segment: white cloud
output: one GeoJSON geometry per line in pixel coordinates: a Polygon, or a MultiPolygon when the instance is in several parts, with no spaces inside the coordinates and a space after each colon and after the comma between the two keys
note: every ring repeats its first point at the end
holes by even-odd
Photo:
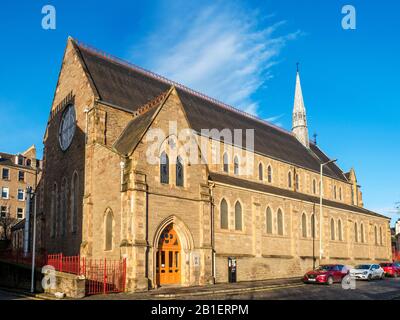
{"type": "MultiPolygon", "coordinates": [[[[260,103],[254,98],[254,94],[272,77],[271,67],[277,63],[276,59],[287,42],[294,39],[299,35],[299,31],[288,34],[276,36],[286,21],[265,24],[273,15],[266,13],[263,18],[254,12],[248,12],[241,9],[217,5],[213,5],[199,10],[195,15],[186,14],[187,19],[167,21],[148,38],[146,43],[135,47],[139,48],[146,67],[166,77],[255,115],[257,115],[260,103]]],[[[136,50],[131,56],[136,57],[140,56],[136,50]]]]}

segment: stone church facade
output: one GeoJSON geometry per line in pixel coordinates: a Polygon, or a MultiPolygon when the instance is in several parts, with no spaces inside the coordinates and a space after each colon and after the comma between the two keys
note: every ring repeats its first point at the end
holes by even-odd
{"type": "Polygon", "coordinates": [[[338,263],[351,265],[366,262],[388,261],[391,255],[389,219],[363,208],[362,197],[354,169],[345,174],[334,162],[325,165],[323,180],[323,216],[319,210],[319,167],[330,160],[309,138],[299,75],[297,76],[293,124],[293,132],[289,132],[257,119],[173,82],[85,46],[70,38],[67,45],[44,140],[44,169],[42,182],[43,198],[40,208],[45,217],[46,250],[51,253],[113,259],[127,258],[127,286],[129,290],[141,290],[168,284],[187,286],[201,285],[228,281],[228,258],[236,261],[238,281],[243,281],[300,276],[315,263],[338,263]],[[241,128],[240,139],[247,142],[254,136],[254,146],[250,150],[226,139],[218,139],[203,133],[203,129],[232,130],[241,128]],[[180,137],[180,131],[191,129],[191,144],[199,148],[197,157],[188,156],[187,144],[180,137]],[[149,132],[166,132],[158,143],[149,138],[149,132]],[[149,150],[153,150],[156,161],[149,161],[149,150]],[[322,234],[322,258],[320,262],[320,238],[322,234]]]}

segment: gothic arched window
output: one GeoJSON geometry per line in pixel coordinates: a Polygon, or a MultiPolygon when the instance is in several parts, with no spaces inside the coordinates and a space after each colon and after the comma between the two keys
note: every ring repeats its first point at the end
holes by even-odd
{"type": "Polygon", "coordinates": [[[292,175],[290,171],[288,173],[288,188],[292,188],[292,175]]]}
{"type": "Polygon", "coordinates": [[[226,152],[223,157],[223,170],[225,173],[229,173],[229,160],[228,155],[226,152]]]}
{"type": "Polygon", "coordinates": [[[272,168],[270,164],[267,169],[268,183],[272,183],[272,168]]]}
{"type": "Polygon", "coordinates": [[[269,206],[266,211],[266,230],[267,234],[271,234],[273,233],[272,224],[272,212],[269,206]]]}
{"type": "Polygon", "coordinates": [[[302,223],[301,228],[302,226],[302,237],[306,238],[307,236],[307,218],[305,213],[303,213],[302,218],[302,223]]]}
{"type": "Polygon", "coordinates": [[[342,222],[340,218],[338,221],[338,235],[339,241],[343,241],[343,235],[342,222]]]}
{"type": "Polygon", "coordinates": [[[313,181],[312,190],[313,188],[313,194],[317,194],[317,190],[316,181],[314,178],[313,181]]]}
{"type": "Polygon", "coordinates": [[[112,250],[113,246],[113,214],[111,210],[109,208],[106,212],[105,217],[105,251],[109,251],[112,250]]]}
{"type": "Polygon", "coordinates": [[[221,225],[221,229],[227,229],[229,228],[228,215],[228,207],[227,203],[225,199],[224,198],[221,202],[220,209],[220,216],[221,222],[220,220],[221,225]]]}
{"type": "Polygon", "coordinates": [[[169,159],[168,155],[164,152],[161,154],[160,161],[160,180],[162,184],[168,184],[169,182],[169,159]]]}
{"type": "Polygon", "coordinates": [[[374,229],[375,243],[375,245],[378,245],[378,237],[377,226],[375,226],[374,229]]]}
{"type": "Polygon", "coordinates": [[[182,159],[179,155],[177,158],[176,165],[176,186],[180,186],[180,187],[184,186],[184,168],[182,159]]]}
{"type": "Polygon", "coordinates": [[[262,163],[259,163],[258,170],[258,174],[260,182],[261,181],[263,181],[263,167],[262,163]]]}
{"type": "Polygon", "coordinates": [[[235,175],[239,175],[239,160],[237,156],[235,156],[234,161],[234,173],[235,175]]]}
{"type": "Polygon", "coordinates": [[[53,188],[51,195],[51,217],[50,221],[51,225],[50,232],[50,236],[53,237],[56,235],[57,224],[58,212],[58,203],[57,199],[58,195],[58,188],[57,183],[54,183],[53,188]]]}
{"type": "Polygon", "coordinates": [[[71,230],[73,234],[77,231],[78,211],[79,191],[79,180],[77,172],[76,171],[73,175],[71,185],[71,230]]]}
{"type": "Polygon", "coordinates": [[[331,240],[333,240],[334,242],[335,238],[335,222],[333,218],[331,220],[331,240]]]}
{"type": "Polygon", "coordinates": [[[315,216],[313,213],[311,216],[311,235],[314,239],[316,235],[315,220],[315,216]]]}
{"type": "Polygon", "coordinates": [[[354,238],[356,243],[358,243],[358,227],[357,222],[355,222],[354,227],[354,236],[355,236],[354,238]]]}
{"type": "Polygon", "coordinates": [[[364,243],[365,241],[364,226],[362,222],[360,226],[361,239],[361,243],[364,243]]]}
{"type": "Polygon", "coordinates": [[[298,191],[299,189],[299,176],[297,173],[295,176],[295,190],[298,191]]]}
{"type": "Polygon", "coordinates": [[[60,233],[62,237],[66,234],[66,230],[67,222],[66,224],[67,216],[67,203],[68,195],[67,197],[68,189],[68,184],[66,178],[63,178],[61,186],[60,203],[60,233]]]}
{"type": "Polygon", "coordinates": [[[238,231],[242,230],[242,207],[239,201],[237,201],[235,207],[235,230],[239,230],[238,231]]]}
{"type": "Polygon", "coordinates": [[[284,233],[284,229],[283,214],[281,210],[282,209],[279,209],[277,215],[277,229],[278,235],[283,235],[284,233]]]}

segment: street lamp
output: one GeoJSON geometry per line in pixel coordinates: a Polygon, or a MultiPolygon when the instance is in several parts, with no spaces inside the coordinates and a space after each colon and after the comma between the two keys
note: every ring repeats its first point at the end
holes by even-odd
{"type": "Polygon", "coordinates": [[[322,257],[323,251],[323,246],[322,239],[323,231],[322,233],[323,227],[322,229],[323,223],[323,168],[324,166],[337,161],[337,159],[333,160],[331,160],[320,165],[320,246],[319,263],[321,264],[322,257]]]}

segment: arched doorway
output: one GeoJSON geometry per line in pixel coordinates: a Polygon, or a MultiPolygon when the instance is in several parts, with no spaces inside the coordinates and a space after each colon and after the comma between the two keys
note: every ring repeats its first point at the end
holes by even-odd
{"type": "Polygon", "coordinates": [[[162,232],[158,244],[158,249],[156,255],[156,265],[157,285],[180,284],[181,282],[181,245],[179,237],[174,229],[174,226],[171,222],[162,232]]]}

